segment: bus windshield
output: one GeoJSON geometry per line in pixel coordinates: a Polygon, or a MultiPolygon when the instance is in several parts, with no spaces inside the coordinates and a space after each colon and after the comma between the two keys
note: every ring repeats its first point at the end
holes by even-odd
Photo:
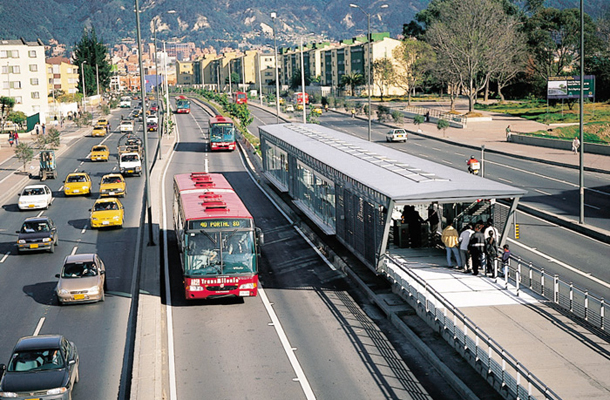
{"type": "Polygon", "coordinates": [[[253,231],[206,231],[202,230],[196,233],[188,233],[185,253],[186,257],[185,270],[185,275],[198,276],[196,275],[207,276],[241,274],[248,274],[255,273],[255,252],[253,231]]]}
{"type": "Polygon", "coordinates": [[[224,141],[229,142],[233,142],[235,139],[235,129],[233,124],[213,124],[210,129],[210,140],[216,142],[220,142],[224,141]]]}

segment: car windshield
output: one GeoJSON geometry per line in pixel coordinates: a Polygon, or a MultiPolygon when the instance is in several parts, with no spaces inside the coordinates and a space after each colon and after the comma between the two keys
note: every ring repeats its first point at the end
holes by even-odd
{"type": "Polygon", "coordinates": [[[127,162],[138,161],[138,159],[136,155],[123,155],[121,158],[122,161],[127,162]]]}
{"type": "Polygon", "coordinates": [[[94,205],[94,211],[101,211],[114,210],[118,210],[118,205],[114,202],[99,202],[94,205]]]}
{"type": "Polygon", "coordinates": [[[229,124],[223,125],[212,125],[210,132],[210,139],[213,141],[233,141],[235,136],[235,129],[233,125],[229,124]]]}
{"type": "Polygon", "coordinates": [[[108,184],[121,183],[121,178],[117,177],[104,177],[102,181],[102,184],[108,184]]]}
{"type": "Polygon", "coordinates": [[[32,196],[43,195],[44,193],[44,189],[42,188],[27,188],[22,192],[22,196],[32,196]]]}
{"type": "Polygon", "coordinates": [[[69,183],[78,182],[85,182],[86,180],[85,176],[79,175],[75,175],[77,176],[70,176],[67,178],[67,182],[69,183]]]}
{"type": "Polygon", "coordinates": [[[100,146],[98,147],[94,147],[92,151],[99,152],[104,151],[107,149],[105,148],[100,146]]]}
{"type": "Polygon", "coordinates": [[[397,134],[404,134],[406,133],[405,130],[400,129],[398,130],[394,130],[394,132],[392,133],[397,134]]]}
{"type": "Polygon", "coordinates": [[[189,275],[214,275],[229,274],[254,273],[255,258],[253,232],[251,231],[224,231],[220,232],[206,231],[202,231],[199,233],[190,234],[187,238],[188,242],[186,253],[187,257],[187,264],[185,273],[189,275]]]}
{"type": "Polygon", "coordinates": [[[14,353],[11,359],[7,369],[10,372],[24,372],[40,370],[60,369],[64,367],[64,360],[59,349],[45,349],[41,350],[33,350],[14,353]]]}
{"type": "Polygon", "coordinates": [[[50,228],[47,222],[24,222],[21,229],[21,233],[26,233],[45,232],[49,232],[50,228]]]}
{"type": "Polygon", "coordinates": [[[90,262],[74,263],[65,263],[61,276],[63,278],[79,278],[84,277],[97,276],[98,274],[97,268],[93,262],[89,261],[90,262]]]}

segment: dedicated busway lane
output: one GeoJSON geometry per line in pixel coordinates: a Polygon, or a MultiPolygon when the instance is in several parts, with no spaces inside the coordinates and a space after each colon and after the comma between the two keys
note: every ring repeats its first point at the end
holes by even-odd
{"type": "MultiPolygon", "coordinates": [[[[70,148],[58,159],[58,179],[45,181],[55,192],[55,203],[44,214],[53,218],[58,226],[60,243],[54,254],[36,253],[21,255],[10,254],[1,265],[0,274],[10,278],[1,280],[11,283],[2,292],[1,311],[5,317],[3,326],[10,326],[12,330],[2,329],[3,340],[0,349],[0,358],[7,360],[13,345],[19,337],[32,334],[38,326],[41,333],[61,333],[77,344],[81,358],[81,381],[75,388],[75,396],[105,399],[115,398],[118,391],[118,378],[124,343],[127,316],[130,300],[124,296],[108,295],[104,303],[58,307],[53,291],[57,280],[54,275],[58,273],[65,256],[73,253],[98,252],[106,263],[109,271],[109,290],[120,293],[131,278],[130,270],[133,263],[133,251],[129,249],[120,257],[120,244],[135,242],[129,228],[104,232],[108,234],[98,237],[98,233],[87,230],[89,209],[97,195],[101,175],[111,171],[116,163],[94,163],[86,159],[92,145],[104,141],[111,149],[116,148],[117,134],[104,138],[85,137],[70,144],[70,148]],[[94,194],[91,198],[81,197],[65,198],[59,190],[66,175],[75,170],[86,170],[92,176],[94,194]]],[[[4,209],[13,221],[9,224],[19,227],[23,218],[34,212],[16,213],[16,206],[10,204],[4,209]]],[[[137,184],[131,188],[135,195],[132,202],[140,206],[137,184]]],[[[128,219],[131,226],[137,228],[139,221],[137,217],[128,219]]],[[[126,208],[131,208],[127,201],[126,208]]]]}
{"type": "MultiPolygon", "coordinates": [[[[222,172],[236,189],[265,233],[261,271],[262,284],[291,346],[288,352],[295,355],[304,373],[307,384],[318,398],[428,398],[383,334],[339,285],[339,275],[328,266],[259,190],[245,171],[238,153],[199,153],[203,147],[198,111],[194,106],[195,120],[177,116],[181,136],[165,183],[167,194],[171,193],[171,177],[174,173],[201,170],[207,157],[210,172],[222,172]]],[[[225,393],[228,386],[233,390],[220,398],[303,398],[304,390],[296,379],[297,374],[291,365],[262,302],[263,295],[253,299],[237,300],[229,299],[187,303],[183,297],[174,237],[170,234],[170,262],[172,290],[173,318],[178,398],[195,398],[201,393],[225,393]]]]}

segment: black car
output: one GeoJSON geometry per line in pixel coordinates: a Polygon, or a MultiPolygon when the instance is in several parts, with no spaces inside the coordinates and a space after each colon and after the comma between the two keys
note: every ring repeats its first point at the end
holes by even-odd
{"type": "Polygon", "coordinates": [[[71,400],[73,385],[79,381],[79,358],[76,346],[61,335],[42,335],[24,337],[20,339],[14,348],[8,365],[0,364],[0,399],[25,398],[71,400]]]}
{"type": "Polygon", "coordinates": [[[39,217],[32,217],[25,219],[20,230],[15,232],[19,234],[17,242],[18,252],[45,250],[53,253],[58,243],[58,237],[57,228],[52,219],[45,216],[39,217]]]}

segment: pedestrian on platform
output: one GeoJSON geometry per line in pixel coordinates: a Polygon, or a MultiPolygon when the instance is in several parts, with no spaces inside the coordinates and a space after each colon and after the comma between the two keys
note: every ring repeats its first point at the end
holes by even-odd
{"type": "Polygon", "coordinates": [[[447,266],[452,269],[451,258],[452,252],[456,262],[456,267],[459,267],[462,263],[460,259],[459,248],[459,236],[457,231],[454,227],[451,220],[442,232],[441,239],[446,249],[447,266]]]}
{"type": "Polygon", "coordinates": [[[408,224],[409,237],[410,243],[410,248],[417,248],[421,247],[422,243],[421,226],[425,221],[421,217],[419,213],[413,205],[403,207],[402,219],[402,223],[408,224]]]}
{"type": "Polygon", "coordinates": [[[486,274],[491,274],[491,278],[495,277],[494,263],[497,257],[497,244],[496,239],[492,230],[488,232],[488,235],[485,240],[485,252],[487,262],[486,265],[486,274]]]}
{"type": "Polygon", "coordinates": [[[502,266],[500,273],[499,271],[499,276],[503,278],[507,276],[508,276],[508,269],[509,269],[511,253],[508,244],[503,245],[503,251],[501,256],[502,266]]]}
{"type": "Polygon", "coordinates": [[[509,124],[506,128],[505,133],[506,131],[506,141],[510,141],[511,133],[511,129],[509,124]]]}
{"type": "Polygon", "coordinates": [[[572,142],[572,150],[574,153],[575,154],[577,153],[580,146],[580,142],[578,138],[579,137],[575,137],[573,141],[572,142]]]}
{"type": "Polygon", "coordinates": [[[472,259],[473,272],[471,273],[474,275],[478,275],[479,271],[479,268],[485,268],[485,239],[484,235],[482,231],[483,227],[482,221],[475,224],[474,233],[470,238],[469,249],[472,259]]]}
{"type": "Polygon", "coordinates": [[[429,205],[428,210],[428,217],[427,221],[429,222],[430,226],[430,231],[434,237],[437,233],[439,226],[440,218],[439,220],[438,207],[438,202],[434,202],[429,205]]]}
{"type": "Polygon", "coordinates": [[[498,231],[494,226],[493,219],[489,218],[483,229],[483,233],[485,238],[489,237],[489,232],[493,230],[494,237],[497,241],[499,237],[499,233],[498,231]]]}
{"type": "Polygon", "coordinates": [[[468,272],[471,268],[469,264],[470,260],[470,254],[468,248],[470,241],[471,236],[474,232],[473,228],[471,224],[467,224],[465,228],[461,233],[459,237],[460,247],[460,258],[462,262],[461,268],[463,268],[464,272],[468,272]]]}
{"type": "Polygon", "coordinates": [[[355,108],[352,108],[351,110],[351,114],[352,118],[355,118],[356,111],[355,108]]]}
{"type": "Polygon", "coordinates": [[[428,110],[425,114],[425,122],[430,122],[430,113],[428,110]]]}
{"type": "Polygon", "coordinates": [[[13,134],[13,138],[16,146],[17,145],[18,147],[19,143],[19,137],[18,132],[14,132],[13,134]]]}

